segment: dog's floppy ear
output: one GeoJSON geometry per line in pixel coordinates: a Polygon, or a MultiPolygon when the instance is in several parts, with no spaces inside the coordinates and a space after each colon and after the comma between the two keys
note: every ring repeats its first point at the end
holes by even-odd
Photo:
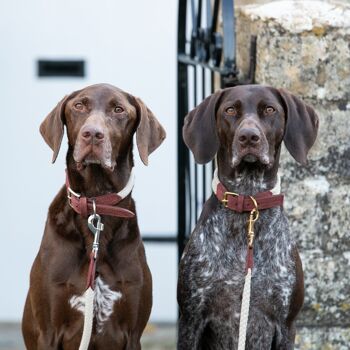
{"type": "Polygon", "coordinates": [[[40,132],[45,141],[53,151],[52,163],[55,162],[58,155],[64,133],[65,113],[65,108],[68,101],[79,93],[82,90],[77,90],[68,95],[65,96],[57,105],[46,117],[40,126],[40,132]]]}
{"type": "Polygon", "coordinates": [[[185,143],[192,152],[197,163],[203,164],[207,163],[213,159],[219,148],[219,139],[216,127],[216,114],[221,97],[224,90],[220,90],[205,99],[185,117],[183,129],[183,138],[185,143]]]}
{"type": "Polygon", "coordinates": [[[284,103],[284,107],[286,115],[286,124],[284,138],[284,142],[286,147],[295,160],[304,165],[307,163],[307,155],[310,149],[313,145],[316,139],[319,123],[319,119],[314,109],[306,104],[301,100],[284,89],[278,89],[279,93],[284,103]]]}
{"type": "Polygon", "coordinates": [[[45,141],[53,151],[52,163],[54,163],[58,155],[64,133],[64,113],[66,104],[71,95],[67,95],[61,100],[53,110],[49,113],[40,126],[40,132],[45,141]]]}
{"type": "Polygon", "coordinates": [[[148,165],[148,157],[154,150],[158,148],[165,138],[166,137],[166,133],[163,127],[158,121],[154,115],[140,99],[136,97],[136,107],[139,119],[139,123],[136,132],[136,141],[140,157],[142,161],[145,165],[148,165]]]}

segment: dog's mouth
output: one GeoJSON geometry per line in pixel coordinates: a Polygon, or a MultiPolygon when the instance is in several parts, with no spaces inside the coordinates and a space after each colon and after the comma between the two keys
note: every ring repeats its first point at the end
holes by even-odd
{"type": "Polygon", "coordinates": [[[244,156],[242,160],[248,163],[254,163],[258,161],[258,157],[256,155],[250,154],[246,154],[248,155],[244,156]]]}
{"type": "Polygon", "coordinates": [[[272,162],[269,157],[268,154],[252,149],[247,149],[237,154],[237,153],[233,155],[232,162],[232,167],[236,167],[245,163],[253,165],[255,164],[258,165],[262,165],[267,167],[271,167],[272,166],[272,162]]]}
{"type": "Polygon", "coordinates": [[[87,168],[88,166],[93,165],[98,165],[105,169],[111,171],[112,173],[114,169],[116,164],[115,163],[113,164],[110,162],[102,162],[101,160],[95,159],[84,159],[84,160],[80,162],[76,162],[76,164],[77,170],[81,171],[87,168]]]}
{"type": "Polygon", "coordinates": [[[116,163],[115,161],[113,162],[110,157],[107,157],[102,154],[99,149],[95,150],[93,147],[89,147],[87,148],[81,152],[74,152],[73,158],[74,158],[76,165],[78,171],[82,171],[84,170],[91,165],[96,165],[100,166],[105,169],[112,172],[114,170],[116,163]]]}

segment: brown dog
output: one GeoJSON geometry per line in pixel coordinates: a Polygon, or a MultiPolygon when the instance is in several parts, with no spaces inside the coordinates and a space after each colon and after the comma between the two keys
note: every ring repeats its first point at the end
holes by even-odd
{"type": "Polygon", "coordinates": [[[178,300],[181,312],[178,350],[192,350],[203,349],[218,350],[237,349],[239,336],[243,287],[248,268],[252,271],[250,303],[248,323],[245,349],[256,350],[290,350],[294,348],[295,320],[302,306],[304,292],[302,267],[295,241],[291,234],[286,215],[282,207],[283,197],[277,189],[280,152],[283,141],[290,154],[300,163],[306,164],[308,153],[315,141],[318,129],[318,117],[313,109],[297,97],[282,89],[256,85],[246,85],[221,90],[210,96],[186,116],[183,132],[184,140],[199,164],[207,163],[216,156],[218,173],[214,183],[212,196],[206,201],[202,213],[183,254],[179,269],[178,300]],[[253,209],[259,211],[254,228],[255,237],[249,234],[247,221],[253,209]]]}
{"type": "Polygon", "coordinates": [[[136,218],[134,201],[128,193],[123,200],[114,194],[124,189],[129,180],[134,162],[132,148],[134,132],[136,133],[137,145],[141,159],[147,165],[149,156],[165,139],[165,131],[149,109],[138,99],[110,85],[100,83],[75,92],[63,99],[45,119],[40,128],[41,134],[53,151],[53,163],[56,159],[66,125],[69,143],[67,158],[67,176],[70,188],[79,195],[68,201],[66,187],[62,188],[50,206],[44,234],[39,252],[32,267],[30,278],[30,286],[24,311],[22,328],[26,346],[28,350],[69,349],[78,349],[82,337],[84,304],[83,296],[86,286],[93,236],[88,227],[86,218],[93,211],[92,198],[96,198],[97,213],[101,213],[104,226],[101,236],[95,276],[94,323],[89,349],[140,349],[140,338],[150,315],[152,303],[152,282],[136,218]],[[118,198],[118,207],[100,205],[97,198],[118,198]]]}

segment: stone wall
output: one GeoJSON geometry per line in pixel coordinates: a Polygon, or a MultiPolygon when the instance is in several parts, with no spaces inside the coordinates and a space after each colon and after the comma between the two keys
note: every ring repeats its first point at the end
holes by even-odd
{"type": "Polygon", "coordinates": [[[257,59],[256,82],[273,86],[286,88],[303,99],[317,110],[320,120],[319,136],[309,158],[309,164],[305,167],[297,164],[284,149],[281,159],[282,181],[282,188],[286,195],[285,207],[301,252],[305,276],[305,304],[298,321],[297,349],[338,350],[350,349],[350,9],[344,6],[315,1],[278,1],[265,4],[241,6],[237,12],[237,62],[243,76],[247,74],[248,52],[247,44],[251,34],[257,35],[257,59]]]}
{"type": "MultiPolygon", "coordinates": [[[[235,5],[238,6],[253,4],[265,4],[270,2],[281,1],[279,0],[234,0],[235,5]]],[[[320,0],[329,3],[338,4],[343,5],[350,4],[350,0],[320,0]]],[[[290,0],[296,2],[300,1],[302,0],[290,0]]],[[[310,0],[313,1],[319,1],[317,0],[310,0]]]]}

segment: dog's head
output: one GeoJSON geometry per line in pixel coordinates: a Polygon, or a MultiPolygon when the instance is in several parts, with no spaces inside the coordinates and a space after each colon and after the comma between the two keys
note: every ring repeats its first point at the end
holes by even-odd
{"type": "Polygon", "coordinates": [[[183,131],[184,141],[193,153],[196,161],[201,164],[206,163],[213,159],[219,149],[223,150],[232,168],[253,163],[268,168],[272,168],[278,156],[282,140],[291,154],[299,163],[306,164],[308,152],[314,143],[318,128],[318,118],[314,110],[292,94],[282,89],[256,85],[246,85],[220,90],[207,98],[186,116],[183,131]]]}
{"type": "Polygon", "coordinates": [[[74,92],[62,99],[41,124],[40,131],[47,144],[52,148],[53,154],[52,163],[56,160],[62,140],[65,124],[67,130],[69,145],[73,152],[73,157],[79,171],[83,171],[89,164],[99,164],[104,168],[113,171],[118,157],[125,153],[131,147],[133,135],[136,131],[136,139],[140,157],[144,164],[148,165],[148,156],[161,144],[165,137],[165,131],[153,114],[141,100],[113,86],[106,84],[97,84],[74,92]]]}

